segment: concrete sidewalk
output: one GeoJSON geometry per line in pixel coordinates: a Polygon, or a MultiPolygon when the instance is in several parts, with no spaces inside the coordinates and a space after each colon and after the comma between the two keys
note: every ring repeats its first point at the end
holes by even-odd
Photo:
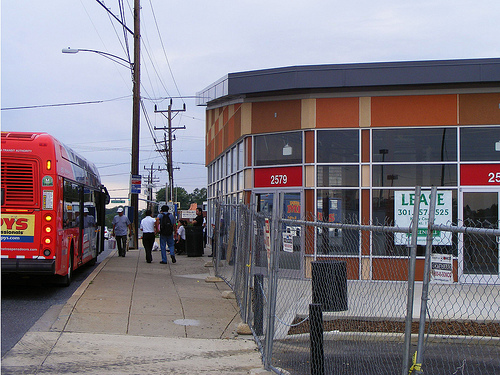
{"type": "Polygon", "coordinates": [[[146,263],[144,249],[128,251],[126,258],[118,257],[116,250],[99,265],[62,308],[56,306],[47,312],[10,352],[2,358],[1,374],[232,374],[269,373],[263,369],[259,352],[252,336],[238,336],[236,329],[241,320],[235,299],[222,298],[231,289],[223,282],[206,282],[207,277],[214,276],[213,268],[205,267],[210,258],[177,256],[177,263],[160,264],[160,252],[153,252],[153,263],[146,263]]]}

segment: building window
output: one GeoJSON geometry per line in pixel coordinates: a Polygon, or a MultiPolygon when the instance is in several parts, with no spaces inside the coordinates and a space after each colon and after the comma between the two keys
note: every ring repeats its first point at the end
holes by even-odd
{"type": "Polygon", "coordinates": [[[373,165],[373,187],[396,187],[403,186],[407,187],[422,186],[457,186],[457,163],[453,164],[387,164],[373,165]]]}
{"type": "Polygon", "coordinates": [[[373,162],[457,162],[457,132],[456,128],[418,128],[416,129],[379,129],[373,130],[372,157],[373,162]]]}
{"type": "Polygon", "coordinates": [[[469,127],[461,128],[460,133],[460,143],[461,161],[500,161],[500,129],[499,125],[494,127],[469,127]]]}
{"type": "Polygon", "coordinates": [[[244,142],[240,142],[238,145],[238,170],[242,170],[245,167],[244,162],[244,142]]]}
{"type": "Polygon", "coordinates": [[[243,190],[244,188],[244,172],[239,172],[238,175],[238,190],[243,190]]]}
{"type": "MultiPolygon", "coordinates": [[[[355,190],[318,190],[317,201],[317,217],[319,221],[338,223],[359,223],[359,190],[355,190]]],[[[317,228],[317,253],[327,255],[359,255],[359,231],[353,230],[326,228],[317,228]]]]}
{"type": "Polygon", "coordinates": [[[226,155],[226,174],[224,175],[229,176],[232,172],[232,163],[231,152],[229,151],[226,155]]]}
{"type": "Polygon", "coordinates": [[[233,147],[231,150],[232,164],[231,173],[235,173],[238,169],[237,151],[237,147],[233,147]]]}
{"type": "Polygon", "coordinates": [[[318,163],[346,163],[359,162],[359,130],[321,130],[317,132],[317,159],[318,163]]]}
{"type": "Polygon", "coordinates": [[[355,187],[359,186],[359,165],[341,165],[337,166],[319,165],[317,168],[317,187],[338,187],[342,186],[349,187],[355,187]]]}
{"type": "MultiPolygon", "coordinates": [[[[395,225],[395,207],[394,196],[395,190],[389,189],[374,189],[372,192],[372,221],[374,225],[386,225],[390,226],[395,225]]],[[[372,237],[372,254],[376,256],[409,256],[409,247],[405,245],[396,245],[394,238],[394,233],[373,232],[372,237]]],[[[455,233],[452,237],[452,245],[433,245],[433,253],[452,254],[457,257],[458,251],[458,238],[455,233]]],[[[456,224],[458,211],[457,202],[457,189],[450,189],[452,192],[452,222],[456,224]]],[[[417,245],[417,256],[425,256],[425,245],[417,245]]]]}
{"type": "Polygon", "coordinates": [[[254,153],[256,166],[278,165],[287,164],[302,164],[302,132],[290,132],[288,133],[284,133],[260,135],[254,137],[255,150],[254,153]]]}

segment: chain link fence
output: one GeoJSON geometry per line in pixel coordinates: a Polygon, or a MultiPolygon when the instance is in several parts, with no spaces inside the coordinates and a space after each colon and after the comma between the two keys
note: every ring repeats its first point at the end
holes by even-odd
{"type": "Polygon", "coordinates": [[[313,217],[302,220],[284,219],[280,197],[276,193],[273,212],[257,212],[253,206],[216,204],[216,225],[214,233],[214,262],[217,275],[225,279],[234,291],[241,309],[241,316],[250,326],[261,351],[265,367],[279,374],[463,374],[500,374],[500,292],[498,251],[500,231],[497,223],[470,222],[437,226],[429,216],[425,253],[417,259],[418,215],[414,216],[412,226],[405,228],[388,225],[362,225],[354,219],[343,223],[322,222],[313,217]],[[373,256],[371,250],[375,246],[384,246],[398,256],[387,259],[373,256]],[[394,239],[402,235],[409,239],[405,254],[394,239]]]}

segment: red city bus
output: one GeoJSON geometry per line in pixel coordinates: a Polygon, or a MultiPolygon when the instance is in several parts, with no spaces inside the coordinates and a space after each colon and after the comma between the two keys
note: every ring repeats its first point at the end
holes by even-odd
{"type": "Polygon", "coordinates": [[[95,263],[98,255],[104,248],[105,205],[109,202],[109,196],[105,187],[101,184],[99,174],[95,166],[47,133],[16,132],[1,132],[1,269],[3,274],[46,275],[56,275],[65,286],[70,284],[73,270],[87,263],[95,263]]]}

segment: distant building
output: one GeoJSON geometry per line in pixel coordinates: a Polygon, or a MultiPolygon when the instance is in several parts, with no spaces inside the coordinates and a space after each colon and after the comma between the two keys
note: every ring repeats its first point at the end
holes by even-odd
{"type": "MultiPolygon", "coordinates": [[[[458,60],[374,63],[288,67],[228,74],[199,93],[199,105],[206,105],[206,162],[208,169],[208,209],[210,223],[214,200],[220,193],[226,202],[249,203],[253,195],[259,210],[265,210],[277,191],[286,191],[286,202],[291,209],[290,217],[314,217],[327,221],[394,222],[398,220],[398,203],[394,200],[420,185],[424,191],[435,185],[446,197],[447,218],[455,222],[474,218],[499,223],[500,177],[500,59],[458,60]]],[[[292,254],[298,278],[304,276],[314,256],[331,257],[339,254],[349,257],[349,266],[357,279],[406,279],[408,247],[398,244],[398,239],[379,236],[346,241],[342,232],[329,233],[329,253],[314,254],[322,247],[306,248],[303,243],[299,256],[292,254]]],[[[470,272],[480,270],[486,278],[500,279],[498,249],[475,249],[464,245],[460,248],[454,239],[453,245],[446,245],[440,250],[452,253],[456,268],[455,280],[465,283],[470,272]],[[489,253],[487,258],[481,257],[481,251],[489,253]]],[[[417,262],[417,272],[421,275],[424,259],[420,256],[417,262]]],[[[419,255],[423,255],[423,246],[419,246],[419,255]]]]}

